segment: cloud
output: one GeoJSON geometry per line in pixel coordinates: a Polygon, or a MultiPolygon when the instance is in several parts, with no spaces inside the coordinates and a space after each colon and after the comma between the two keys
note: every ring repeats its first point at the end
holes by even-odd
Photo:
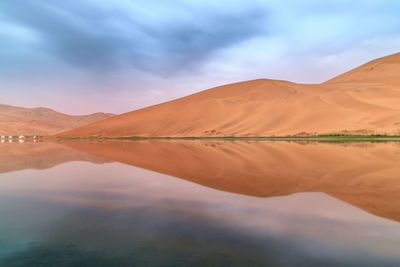
{"type": "MultiPolygon", "coordinates": [[[[14,0],[1,3],[1,7],[3,20],[26,28],[37,33],[41,39],[41,45],[35,48],[43,51],[74,67],[97,72],[109,71],[128,67],[162,76],[175,74],[190,70],[194,71],[199,68],[217,51],[265,33],[266,12],[255,7],[249,7],[239,10],[206,9],[192,10],[182,2],[170,2],[179,11],[177,16],[161,16],[155,22],[154,15],[146,14],[141,8],[119,2],[114,5],[110,2],[41,0],[14,0]]],[[[156,14],[161,14],[164,10],[155,10],[156,14]]]]}

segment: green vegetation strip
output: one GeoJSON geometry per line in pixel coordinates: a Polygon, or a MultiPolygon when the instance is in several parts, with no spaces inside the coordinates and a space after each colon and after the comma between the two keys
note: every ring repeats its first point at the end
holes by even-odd
{"type": "Polygon", "coordinates": [[[225,136],[203,137],[140,137],[136,136],[128,137],[57,137],[54,139],[61,140],[244,140],[299,140],[314,140],[318,141],[343,140],[353,141],[360,140],[381,140],[400,141],[400,135],[355,135],[333,134],[326,135],[304,136],[248,136],[244,137],[236,136],[225,136]]]}

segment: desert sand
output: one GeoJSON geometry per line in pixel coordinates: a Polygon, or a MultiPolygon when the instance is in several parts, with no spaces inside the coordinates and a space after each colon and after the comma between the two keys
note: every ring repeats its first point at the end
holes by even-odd
{"type": "Polygon", "coordinates": [[[260,197],[268,197],[284,195],[301,192],[323,192],[376,215],[394,220],[400,221],[400,182],[399,178],[400,168],[400,143],[354,143],[334,144],[328,143],[253,141],[241,141],[159,140],[145,140],[129,141],[111,140],[103,142],[99,141],[77,141],[59,141],[65,145],[101,157],[180,178],[209,187],[224,191],[260,197]]]}
{"type": "Polygon", "coordinates": [[[31,136],[34,135],[45,136],[54,134],[58,132],[78,127],[113,116],[113,114],[101,113],[97,113],[89,115],[77,116],[69,115],[57,112],[53,110],[45,108],[26,108],[0,104],[0,135],[12,136],[23,135],[31,136]]]}
{"type": "Polygon", "coordinates": [[[60,133],[55,135],[62,137],[130,137],[134,136],[147,137],[196,137],[219,136],[277,136],[331,134],[335,133],[356,134],[381,134],[396,135],[400,134],[400,53],[375,60],[321,84],[298,84],[286,81],[261,79],[220,86],[175,100],[109,118],[73,130],[60,133]]]}

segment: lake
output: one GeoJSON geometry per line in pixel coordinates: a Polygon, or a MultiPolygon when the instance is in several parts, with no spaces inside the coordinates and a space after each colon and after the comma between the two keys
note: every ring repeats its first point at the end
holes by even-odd
{"type": "Polygon", "coordinates": [[[336,142],[221,140],[125,140],[89,141],[68,140],[53,142],[0,143],[0,266],[400,266],[400,142],[336,142]]]}

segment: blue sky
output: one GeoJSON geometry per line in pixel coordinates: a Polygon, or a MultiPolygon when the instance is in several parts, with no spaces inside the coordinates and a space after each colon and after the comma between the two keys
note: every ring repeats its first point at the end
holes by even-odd
{"type": "Polygon", "coordinates": [[[400,51],[400,1],[315,1],[311,0],[297,1],[221,1],[87,0],[0,0],[0,83],[1,103],[31,107],[43,106],[74,114],[102,111],[120,113],[190,94],[211,87],[228,83],[259,78],[273,78],[305,83],[316,83],[321,82],[372,59],[400,51]]]}

